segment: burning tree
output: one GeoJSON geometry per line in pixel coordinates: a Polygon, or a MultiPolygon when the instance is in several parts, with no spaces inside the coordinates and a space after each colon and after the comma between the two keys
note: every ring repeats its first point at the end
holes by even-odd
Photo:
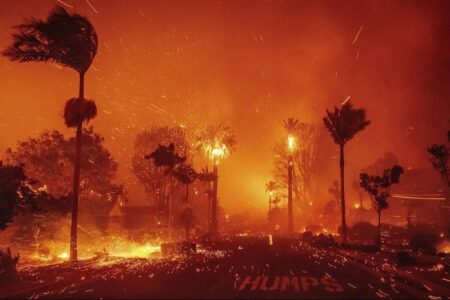
{"type": "Polygon", "coordinates": [[[70,248],[70,255],[71,261],[77,261],[77,228],[78,200],[80,180],[82,137],[82,123],[95,117],[97,112],[95,102],[84,98],[84,77],[96,55],[98,42],[96,31],[88,19],[78,14],[69,14],[64,8],[57,6],[49,15],[46,21],[33,19],[15,27],[19,32],[13,35],[14,39],[13,45],[3,51],[3,55],[14,61],[25,62],[54,62],[71,68],[79,73],[79,93],[78,98],[72,98],[66,102],[64,114],[65,122],[68,127],[76,127],[76,143],[73,184],[73,194],[72,217],[70,248]]]}
{"type": "MultiPolygon", "coordinates": [[[[332,150],[330,150],[331,143],[324,139],[325,130],[316,124],[301,123],[297,123],[297,128],[291,133],[297,143],[295,151],[291,154],[293,162],[292,181],[292,188],[298,204],[303,204],[303,210],[308,207],[308,203],[312,202],[315,195],[313,188],[323,177],[326,170],[330,164],[332,156],[332,150]]],[[[288,189],[288,176],[287,172],[289,159],[289,153],[284,138],[276,143],[274,149],[274,177],[277,182],[278,188],[288,189]]]]}
{"type": "Polygon", "coordinates": [[[372,205],[378,215],[378,231],[377,244],[381,246],[381,213],[383,209],[387,209],[389,205],[388,200],[390,196],[390,190],[392,185],[399,183],[400,175],[403,174],[403,169],[400,165],[395,165],[389,169],[385,169],[382,176],[375,175],[369,175],[366,173],[360,173],[360,184],[362,188],[367,191],[372,201],[372,205]]]}
{"type": "Polygon", "coordinates": [[[344,146],[349,141],[359,132],[365,129],[370,123],[366,118],[366,113],[364,109],[354,109],[350,101],[346,101],[341,108],[335,107],[334,112],[326,111],[327,116],[323,118],[324,124],[328,130],[334,142],[339,145],[340,155],[340,167],[341,199],[342,230],[343,240],[344,244],[346,242],[347,234],[347,230],[345,214],[345,195],[344,172],[344,146]]]}
{"type": "Polygon", "coordinates": [[[197,134],[196,141],[196,148],[204,152],[205,156],[213,163],[213,170],[214,178],[212,191],[211,220],[211,226],[210,231],[211,235],[216,235],[218,231],[218,166],[221,160],[227,158],[235,150],[236,142],[235,136],[231,131],[229,127],[220,124],[216,126],[208,126],[204,128],[197,134]]]}

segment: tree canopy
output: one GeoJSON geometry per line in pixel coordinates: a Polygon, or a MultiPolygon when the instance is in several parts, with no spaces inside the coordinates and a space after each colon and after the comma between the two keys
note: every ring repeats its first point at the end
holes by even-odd
{"type": "MultiPolygon", "coordinates": [[[[6,158],[8,162],[16,164],[23,164],[26,176],[35,179],[34,188],[40,188],[46,191],[54,198],[68,197],[71,192],[76,142],[74,137],[66,139],[62,133],[55,130],[45,132],[34,138],[19,142],[16,149],[7,149],[6,158]]],[[[95,132],[92,126],[83,130],[84,149],[81,159],[81,192],[82,199],[90,198],[90,205],[85,209],[100,210],[106,213],[111,209],[117,199],[118,195],[122,194],[122,189],[114,181],[118,165],[108,150],[103,146],[104,138],[95,132]],[[88,193],[99,195],[97,199],[88,193]]]]}

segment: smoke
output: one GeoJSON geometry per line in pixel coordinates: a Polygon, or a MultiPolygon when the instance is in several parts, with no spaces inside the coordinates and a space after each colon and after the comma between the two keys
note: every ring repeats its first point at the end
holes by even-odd
{"type": "MultiPolygon", "coordinates": [[[[105,135],[107,145],[120,164],[118,181],[126,181],[133,196],[130,203],[146,203],[134,175],[130,172],[133,140],[139,132],[156,124],[178,126],[182,124],[188,131],[206,123],[225,123],[233,128],[238,139],[237,151],[221,166],[219,192],[222,205],[231,212],[250,207],[263,211],[268,206],[263,184],[271,178],[272,146],[282,135],[281,120],[292,116],[306,122],[321,122],[325,110],[341,104],[349,95],[356,107],[365,107],[373,124],[349,143],[346,149],[349,179],[387,151],[394,152],[406,166],[428,167],[426,148],[430,143],[444,141],[449,124],[450,76],[449,3],[442,1],[356,1],[303,1],[95,1],[95,11],[83,1],[68,1],[77,11],[91,19],[98,33],[100,43],[97,57],[86,77],[86,96],[95,100],[98,108],[98,117],[92,121],[97,131],[105,135]]],[[[77,93],[77,76],[73,71],[53,65],[12,63],[0,57],[0,151],[15,144],[17,140],[37,135],[41,131],[54,128],[65,131],[62,114],[64,100],[77,93]]],[[[10,41],[11,27],[18,24],[24,17],[44,17],[56,2],[48,0],[37,3],[33,1],[0,2],[0,11],[7,12],[0,20],[0,48],[4,49],[10,41]]],[[[334,169],[337,177],[337,161],[334,169]]]]}

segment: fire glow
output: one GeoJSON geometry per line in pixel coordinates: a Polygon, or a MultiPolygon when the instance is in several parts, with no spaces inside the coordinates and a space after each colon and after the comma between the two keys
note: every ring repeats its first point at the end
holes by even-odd
{"type": "MultiPolygon", "coordinates": [[[[107,241],[99,242],[93,244],[85,245],[83,242],[80,246],[80,259],[84,260],[93,258],[97,256],[107,256],[113,258],[137,258],[152,259],[158,257],[161,251],[161,241],[147,242],[140,243],[119,237],[110,237],[107,241]]],[[[69,261],[68,244],[61,242],[53,244],[47,251],[35,251],[30,253],[24,252],[23,265],[36,265],[34,266],[44,265],[69,261]]]]}

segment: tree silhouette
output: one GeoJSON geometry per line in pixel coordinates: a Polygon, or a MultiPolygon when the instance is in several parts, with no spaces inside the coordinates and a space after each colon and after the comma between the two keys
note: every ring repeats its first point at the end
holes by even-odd
{"type": "MultiPolygon", "coordinates": [[[[132,165],[133,171],[139,181],[143,186],[150,202],[159,207],[159,210],[166,211],[169,197],[169,177],[167,176],[165,167],[159,167],[152,163],[149,163],[145,158],[148,153],[149,149],[156,149],[159,144],[166,145],[174,143],[175,147],[174,152],[179,153],[183,153],[183,155],[190,155],[190,150],[185,135],[184,129],[179,127],[165,127],[153,127],[147,130],[140,132],[136,137],[134,143],[134,151],[132,159],[132,165]]],[[[182,186],[174,182],[173,189],[176,192],[182,186]]]]}
{"type": "Polygon", "coordinates": [[[160,145],[150,154],[143,157],[146,159],[152,159],[155,166],[159,167],[163,167],[166,169],[165,174],[169,176],[169,189],[168,212],[168,220],[169,234],[172,238],[173,221],[173,217],[172,184],[173,186],[172,179],[174,174],[174,170],[177,165],[183,163],[186,159],[186,157],[182,157],[175,153],[175,146],[172,142],[168,146],[160,145]]]}
{"type": "MultiPolygon", "coordinates": [[[[433,166],[439,173],[447,185],[450,187],[450,169],[448,165],[449,160],[450,156],[450,149],[444,145],[433,144],[432,146],[427,149],[432,156],[430,160],[433,166]]],[[[450,143],[450,130],[448,133],[448,140],[450,143]]]]}
{"type": "Polygon", "coordinates": [[[295,148],[295,143],[294,138],[295,136],[303,125],[298,119],[288,118],[287,120],[283,120],[283,127],[286,131],[288,135],[287,155],[288,161],[287,160],[288,181],[287,179],[288,185],[288,233],[289,235],[293,234],[294,230],[293,217],[293,203],[292,196],[293,174],[293,152],[295,148]]]}
{"type": "MultiPolygon", "coordinates": [[[[331,141],[324,138],[327,133],[326,129],[318,124],[304,123],[300,123],[298,130],[295,130],[293,135],[297,143],[295,151],[292,153],[293,165],[293,193],[295,204],[303,209],[303,216],[308,215],[306,209],[311,207],[307,204],[316,199],[317,189],[313,189],[323,177],[332,160],[333,154],[333,145],[331,141]]],[[[274,163],[273,173],[274,177],[278,184],[280,189],[288,189],[288,173],[286,172],[289,162],[289,151],[286,146],[286,139],[285,137],[277,141],[273,149],[274,154],[273,165],[274,163]]]]}
{"type": "Polygon", "coordinates": [[[341,194],[341,204],[342,226],[342,231],[343,241],[345,244],[347,237],[347,230],[345,214],[345,203],[344,164],[344,145],[350,140],[359,132],[365,129],[370,123],[366,118],[366,113],[364,109],[354,109],[350,101],[348,101],[341,106],[341,108],[335,107],[334,112],[326,111],[327,116],[323,118],[324,123],[335,143],[339,145],[340,155],[340,172],[341,194]]]}
{"type": "Polygon", "coordinates": [[[197,149],[203,151],[206,157],[212,161],[213,167],[214,178],[212,192],[211,210],[210,235],[216,235],[218,231],[218,165],[221,160],[228,157],[235,149],[236,143],[235,136],[228,126],[224,126],[222,123],[216,126],[208,126],[200,130],[197,134],[195,143],[197,149]]]}
{"type": "MultiPolygon", "coordinates": [[[[57,198],[70,196],[73,177],[70,174],[74,167],[76,147],[76,139],[72,137],[67,138],[57,130],[43,132],[39,136],[18,142],[16,149],[7,149],[5,155],[5,161],[11,164],[23,164],[26,175],[37,180],[37,184],[33,188],[43,188],[53,197],[57,198]]],[[[81,167],[79,200],[81,205],[79,212],[90,211],[94,213],[109,214],[108,206],[114,205],[116,201],[107,201],[108,194],[112,199],[116,199],[115,195],[121,194],[120,187],[114,183],[118,165],[114,158],[104,144],[104,137],[95,132],[93,126],[83,128],[83,150],[80,163],[81,167]],[[87,196],[91,190],[103,197],[97,201],[91,197],[87,206],[87,196]]]]}
{"type": "Polygon", "coordinates": [[[389,205],[388,200],[390,193],[391,185],[399,183],[400,175],[404,173],[403,169],[400,165],[395,165],[389,169],[385,169],[382,176],[369,175],[366,173],[360,173],[360,184],[362,188],[368,192],[372,202],[373,207],[376,211],[378,215],[378,233],[377,244],[381,246],[381,213],[383,209],[387,209],[389,205]]]}
{"type": "Polygon", "coordinates": [[[39,193],[30,186],[34,183],[34,180],[29,180],[25,173],[22,165],[4,165],[2,161],[0,161],[0,230],[4,230],[13,219],[19,212],[25,212],[28,210],[35,212],[37,210],[36,199],[39,193]]]}
{"type": "Polygon", "coordinates": [[[57,6],[50,13],[46,20],[31,19],[15,27],[19,32],[13,34],[13,44],[1,53],[13,61],[26,62],[54,62],[73,69],[79,73],[79,97],[68,100],[65,106],[64,114],[65,122],[68,127],[76,127],[76,149],[73,185],[73,194],[72,217],[70,245],[70,261],[77,261],[77,232],[78,210],[78,201],[80,178],[80,166],[82,142],[82,122],[87,121],[95,117],[97,111],[94,101],[84,99],[84,77],[96,54],[98,44],[97,35],[94,28],[88,19],[78,14],[69,14],[64,8],[57,6]]]}

